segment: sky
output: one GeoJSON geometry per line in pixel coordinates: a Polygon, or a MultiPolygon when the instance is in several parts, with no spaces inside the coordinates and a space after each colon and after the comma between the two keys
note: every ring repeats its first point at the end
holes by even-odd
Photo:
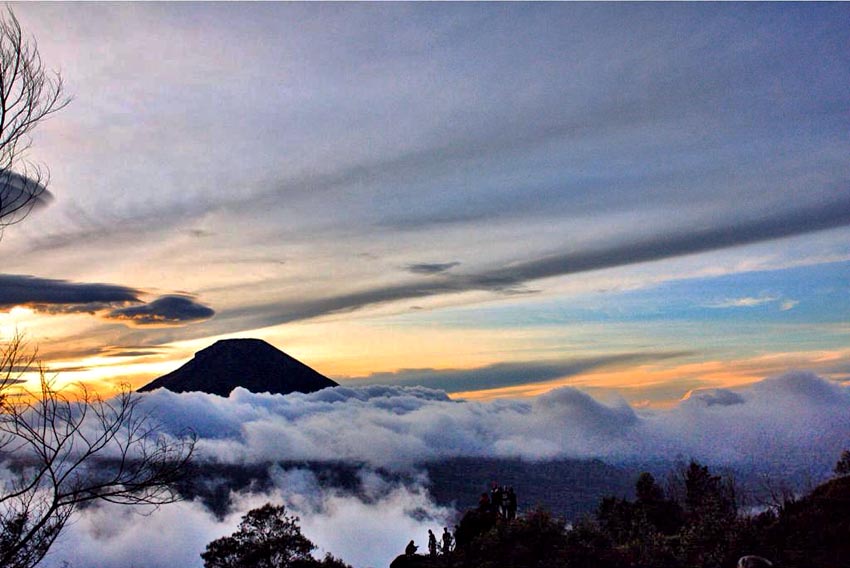
{"type": "Polygon", "coordinates": [[[60,71],[72,103],[36,128],[27,160],[49,167],[52,201],[3,233],[0,243],[0,334],[23,333],[58,379],[107,391],[124,382],[136,387],[179,366],[196,351],[224,337],[260,337],[344,385],[425,386],[468,401],[534,397],[567,385],[598,397],[619,397],[635,408],[671,408],[695,392],[739,387],[795,370],[810,371],[839,386],[850,381],[850,7],[844,4],[441,4],[50,3],[12,5],[24,29],[34,37],[46,66],[60,71]]]}
{"type": "Polygon", "coordinates": [[[682,457],[780,475],[795,467],[823,477],[850,436],[850,7],[841,3],[79,3],[23,3],[11,5],[48,67],[59,71],[72,102],[36,128],[27,159],[49,169],[51,200],[0,238],[0,337],[22,333],[60,383],[84,382],[90,389],[110,393],[123,382],[137,387],[175,368],[219,338],[260,337],[342,384],[313,394],[271,395],[237,389],[228,397],[160,390],[139,396],[168,434],[194,429],[201,459],[233,464],[342,459],[361,464],[361,496],[324,487],[309,470],[272,471],[272,489],[238,492],[230,515],[218,519],[194,500],[140,514],[103,504],[80,511],[52,549],[45,566],[197,566],[205,543],[232,532],[248,508],[279,501],[300,516],[305,536],[356,567],[383,566],[410,540],[452,522],[455,512],[434,504],[424,481],[389,482],[374,471],[416,471],[422,462],[456,456],[517,457],[528,460],[599,457],[613,463],[682,457]]]}

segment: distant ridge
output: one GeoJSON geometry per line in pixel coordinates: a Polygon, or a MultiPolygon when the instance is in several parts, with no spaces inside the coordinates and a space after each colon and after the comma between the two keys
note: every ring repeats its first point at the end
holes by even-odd
{"type": "Polygon", "coordinates": [[[175,392],[198,391],[227,397],[237,386],[256,393],[288,394],[293,392],[310,393],[338,384],[261,339],[230,339],[219,341],[195,354],[194,358],[176,370],[156,379],[138,390],[142,392],[162,388],[175,392]]]}

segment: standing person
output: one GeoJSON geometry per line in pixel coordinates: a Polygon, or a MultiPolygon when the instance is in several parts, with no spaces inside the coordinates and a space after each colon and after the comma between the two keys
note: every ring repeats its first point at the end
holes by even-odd
{"type": "Polygon", "coordinates": [[[437,555],[437,543],[436,538],[433,532],[429,528],[428,533],[428,545],[429,555],[433,557],[437,555]]]}
{"type": "Polygon", "coordinates": [[[507,516],[508,520],[513,520],[516,518],[517,508],[517,497],[512,486],[508,486],[506,497],[507,505],[507,516]]]}
{"type": "Polygon", "coordinates": [[[502,499],[503,497],[501,489],[496,481],[493,481],[491,485],[490,498],[491,511],[497,515],[501,514],[502,499]]]}
{"type": "Polygon", "coordinates": [[[444,532],[442,536],[442,553],[445,555],[451,552],[453,543],[453,535],[449,532],[447,527],[444,527],[444,532]]]}

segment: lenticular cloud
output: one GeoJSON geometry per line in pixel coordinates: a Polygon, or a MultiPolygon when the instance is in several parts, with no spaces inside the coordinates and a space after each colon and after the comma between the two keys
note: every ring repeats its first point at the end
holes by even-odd
{"type": "Polygon", "coordinates": [[[743,465],[780,463],[794,458],[832,463],[842,448],[850,443],[850,390],[807,372],[790,372],[735,391],[720,389],[697,391],[671,409],[640,413],[625,403],[605,404],[574,388],[561,388],[531,400],[480,402],[453,401],[443,392],[424,388],[376,385],[359,388],[341,386],[309,394],[269,395],[237,389],[227,398],[201,393],[177,394],[162,390],[144,394],[144,403],[174,432],[190,427],[198,434],[201,457],[227,463],[256,463],[287,460],[344,460],[376,467],[409,468],[418,463],[458,456],[515,457],[533,460],[556,458],[600,458],[612,461],[688,456],[711,464],[743,465]]]}

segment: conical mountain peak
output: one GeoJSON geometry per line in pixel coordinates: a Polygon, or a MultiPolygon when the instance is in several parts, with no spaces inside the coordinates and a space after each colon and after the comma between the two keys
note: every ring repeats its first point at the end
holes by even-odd
{"type": "Polygon", "coordinates": [[[219,341],[195,354],[194,358],[176,370],[163,376],[140,388],[140,392],[163,388],[176,392],[198,391],[227,397],[235,387],[242,387],[252,392],[267,392],[275,394],[288,394],[294,392],[308,393],[338,384],[268,343],[259,339],[229,339],[219,341]]]}

